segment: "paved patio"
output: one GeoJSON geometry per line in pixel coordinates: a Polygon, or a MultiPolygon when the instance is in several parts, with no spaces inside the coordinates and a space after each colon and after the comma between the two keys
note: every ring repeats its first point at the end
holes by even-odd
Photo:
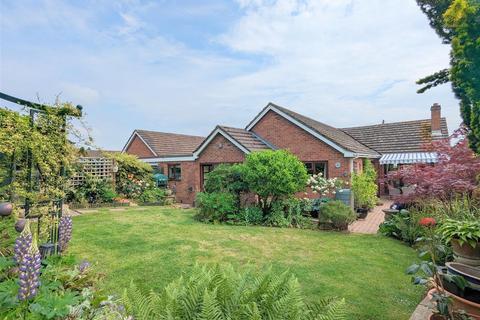
{"type": "Polygon", "coordinates": [[[375,207],[372,211],[368,213],[366,219],[361,219],[357,220],[350,225],[349,226],[349,231],[355,233],[372,234],[376,234],[378,230],[379,226],[384,220],[385,216],[384,215],[383,209],[389,209],[393,202],[388,199],[381,199],[382,205],[375,207]]]}

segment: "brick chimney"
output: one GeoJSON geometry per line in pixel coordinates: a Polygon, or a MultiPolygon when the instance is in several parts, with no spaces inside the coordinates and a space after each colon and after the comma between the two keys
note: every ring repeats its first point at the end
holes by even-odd
{"type": "Polygon", "coordinates": [[[438,137],[442,135],[441,130],[441,107],[438,103],[434,103],[431,107],[431,124],[432,138],[438,137]]]}

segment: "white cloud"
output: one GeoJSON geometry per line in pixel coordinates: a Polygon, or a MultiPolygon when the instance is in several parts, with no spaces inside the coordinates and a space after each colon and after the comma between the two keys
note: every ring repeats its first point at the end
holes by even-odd
{"type": "Polygon", "coordinates": [[[66,83],[60,86],[62,87],[61,93],[66,96],[77,104],[88,105],[94,104],[98,103],[100,97],[100,93],[96,90],[92,88],[87,87],[72,83],[66,83]]]}
{"type": "MultiPolygon", "coordinates": [[[[452,128],[459,123],[458,108],[448,85],[417,96],[414,80],[448,66],[448,47],[442,45],[413,0],[326,1],[280,1],[242,0],[237,2],[243,14],[231,22],[230,28],[212,36],[212,42],[200,47],[166,34],[157,28],[154,21],[144,18],[147,13],[154,16],[164,10],[161,4],[126,2],[111,7],[103,3],[91,2],[80,8],[61,3],[57,8],[50,0],[37,7],[18,4],[5,7],[10,11],[5,35],[20,41],[2,48],[0,84],[3,90],[30,99],[38,92],[44,101],[53,100],[56,94],[63,92],[61,98],[84,105],[94,135],[101,146],[120,149],[133,128],[139,128],[206,135],[217,123],[244,126],[269,101],[277,102],[333,125],[344,126],[429,117],[428,107],[434,102],[442,103],[452,128]],[[77,21],[73,24],[62,24],[67,40],[30,41],[24,39],[30,30],[47,28],[50,32],[69,16],[77,21]],[[42,17],[46,14],[55,18],[53,24],[42,17]],[[15,23],[21,15],[25,18],[15,23]]],[[[183,27],[172,23],[168,32],[183,27]]],[[[188,12],[205,12],[192,6],[188,12]]]]}

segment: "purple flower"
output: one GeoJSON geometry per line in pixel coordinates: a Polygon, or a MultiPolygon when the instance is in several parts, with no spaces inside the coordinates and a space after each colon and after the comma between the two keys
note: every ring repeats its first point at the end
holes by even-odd
{"type": "Polygon", "coordinates": [[[73,217],[64,215],[60,218],[59,227],[59,250],[60,252],[64,252],[67,248],[72,236],[72,218],[73,217]]]}
{"type": "Polygon", "coordinates": [[[20,261],[19,268],[19,284],[18,299],[21,301],[29,300],[36,296],[40,283],[39,278],[41,266],[41,257],[37,245],[36,241],[32,241],[31,245],[27,252],[23,256],[20,261]]]}
{"type": "Polygon", "coordinates": [[[80,273],[82,273],[91,266],[91,265],[88,261],[84,260],[80,263],[79,268],[80,273]]]}
{"type": "Polygon", "coordinates": [[[20,234],[17,238],[15,242],[14,251],[14,261],[18,264],[16,265],[20,265],[22,260],[28,252],[32,244],[32,240],[33,238],[31,233],[30,228],[29,220],[27,218],[24,228],[20,234]]]}

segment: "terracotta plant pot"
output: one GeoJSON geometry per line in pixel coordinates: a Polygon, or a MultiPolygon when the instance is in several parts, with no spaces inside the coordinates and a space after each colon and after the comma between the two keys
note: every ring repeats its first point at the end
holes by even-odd
{"type": "Polygon", "coordinates": [[[443,315],[437,314],[431,314],[429,318],[429,320],[446,320],[446,319],[443,315]]]}
{"type": "Polygon", "coordinates": [[[7,202],[3,202],[1,203],[0,204],[0,216],[1,216],[5,217],[10,215],[11,214],[13,210],[13,206],[12,203],[7,202]]]}
{"type": "Polygon", "coordinates": [[[453,302],[453,307],[454,311],[465,311],[468,315],[474,319],[479,320],[480,320],[480,304],[469,301],[450,293],[447,291],[448,295],[452,296],[453,302]]]}
{"type": "MultiPolygon", "coordinates": [[[[469,301],[462,298],[452,293],[447,290],[444,291],[452,298],[452,307],[454,312],[459,312],[463,311],[467,313],[467,315],[476,320],[480,320],[480,304],[469,301]]],[[[427,294],[430,300],[432,299],[432,294],[437,290],[433,289],[432,289],[427,294]]],[[[439,318],[437,319],[441,319],[443,318],[439,318]]],[[[435,319],[437,318],[432,318],[435,319]]]]}
{"type": "Polygon", "coordinates": [[[475,248],[467,243],[463,243],[461,246],[457,239],[453,239],[451,242],[454,255],[456,261],[460,263],[472,266],[480,266],[480,244],[478,241],[475,248]]]}

